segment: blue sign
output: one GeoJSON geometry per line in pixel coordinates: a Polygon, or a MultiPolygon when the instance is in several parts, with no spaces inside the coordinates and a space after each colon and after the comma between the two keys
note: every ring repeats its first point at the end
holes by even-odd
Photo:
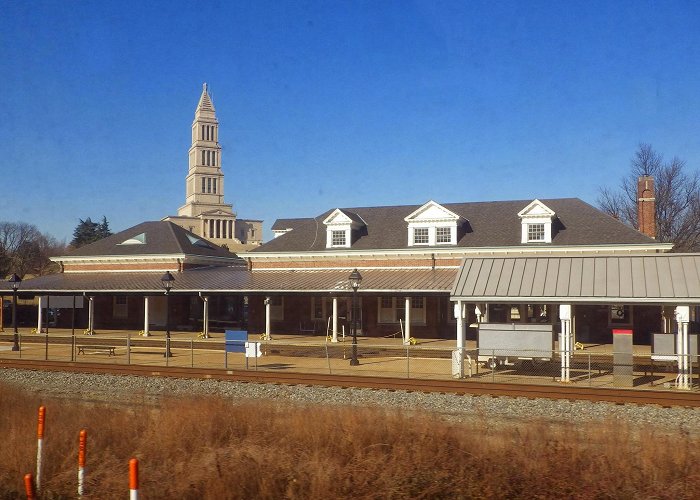
{"type": "Polygon", "coordinates": [[[239,330],[225,330],[225,352],[235,352],[246,353],[246,344],[248,341],[248,332],[239,330]]]}

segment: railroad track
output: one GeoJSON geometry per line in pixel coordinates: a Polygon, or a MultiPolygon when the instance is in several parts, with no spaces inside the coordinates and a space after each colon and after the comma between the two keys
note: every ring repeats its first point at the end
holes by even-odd
{"type": "Polygon", "coordinates": [[[348,388],[362,388],[416,392],[470,395],[486,395],[496,397],[515,397],[594,401],[641,405],[652,404],[668,407],[700,407],[700,393],[688,392],[620,389],[604,389],[566,385],[540,385],[495,383],[466,380],[432,380],[379,377],[298,373],[286,373],[259,371],[171,367],[159,367],[94,363],[11,359],[0,359],[0,368],[81,373],[181,378],[186,379],[210,379],[251,383],[263,383],[348,388]]]}

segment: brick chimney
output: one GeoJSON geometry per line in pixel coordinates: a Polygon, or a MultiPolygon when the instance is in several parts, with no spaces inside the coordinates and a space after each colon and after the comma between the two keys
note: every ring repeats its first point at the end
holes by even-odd
{"type": "Polygon", "coordinates": [[[656,237],[655,203],[654,184],[654,180],[652,176],[645,175],[638,178],[637,195],[637,208],[638,230],[642,233],[652,238],[656,237]]]}

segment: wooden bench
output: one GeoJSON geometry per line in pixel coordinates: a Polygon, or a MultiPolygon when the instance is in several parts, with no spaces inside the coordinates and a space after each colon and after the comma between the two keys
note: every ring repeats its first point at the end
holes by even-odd
{"type": "Polygon", "coordinates": [[[103,345],[78,345],[78,354],[86,354],[86,352],[98,353],[101,352],[107,352],[110,357],[116,355],[115,350],[115,346],[103,345]]]}

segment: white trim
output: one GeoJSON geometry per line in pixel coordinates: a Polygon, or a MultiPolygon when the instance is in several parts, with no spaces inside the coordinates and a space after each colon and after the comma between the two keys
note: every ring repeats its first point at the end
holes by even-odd
{"type": "Polygon", "coordinates": [[[560,253],[575,254],[603,252],[609,255],[612,252],[623,254],[659,252],[664,254],[673,248],[673,243],[646,243],[641,244],[581,245],[549,245],[545,247],[534,245],[525,247],[521,245],[504,247],[462,247],[434,248],[418,247],[391,249],[326,251],[327,250],[284,252],[238,252],[237,255],[242,258],[249,258],[253,260],[291,259],[304,260],[316,260],[320,257],[335,259],[342,257],[383,258],[391,256],[401,256],[412,255],[425,257],[433,254],[460,257],[500,254],[510,254],[515,255],[531,253],[544,254],[560,253]]]}
{"type": "MultiPolygon", "coordinates": [[[[576,297],[566,296],[562,297],[552,296],[540,296],[536,297],[528,296],[472,296],[450,295],[450,301],[466,301],[472,303],[480,302],[494,304],[540,304],[544,303],[555,304],[604,304],[608,305],[612,303],[624,305],[645,304],[677,304],[681,301],[687,304],[690,298],[667,297],[659,298],[621,297],[576,297]]],[[[700,297],[696,297],[693,304],[700,304],[700,297]]]]}

